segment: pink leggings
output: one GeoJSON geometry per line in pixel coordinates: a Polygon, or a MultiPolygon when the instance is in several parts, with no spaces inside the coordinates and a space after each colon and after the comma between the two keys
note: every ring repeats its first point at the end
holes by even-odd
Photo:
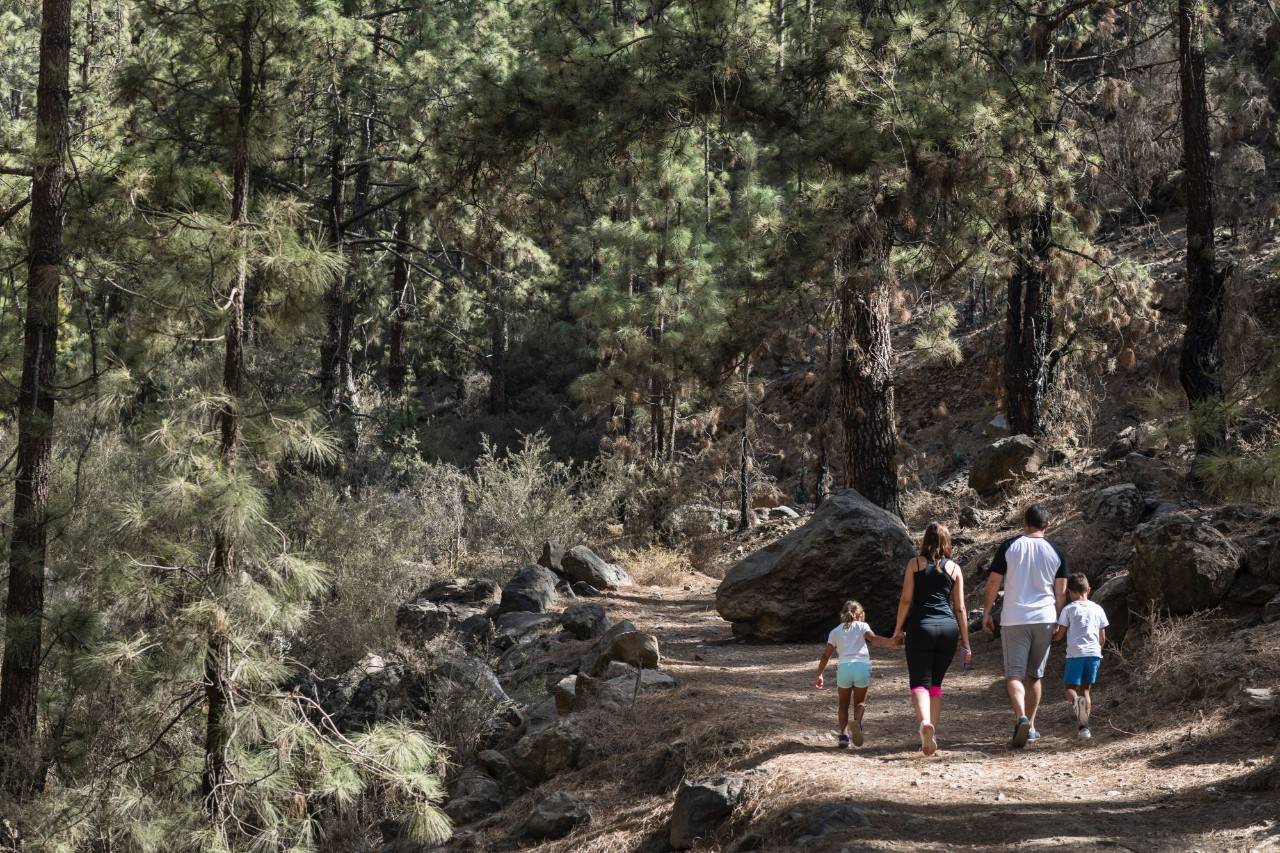
{"type": "Polygon", "coordinates": [[[930,697],[941,697],[943,691],[941,685],[934,685],[929,687],[921,686],[912,687],[910,693],[923,692],[927,692],[930,697]]]}

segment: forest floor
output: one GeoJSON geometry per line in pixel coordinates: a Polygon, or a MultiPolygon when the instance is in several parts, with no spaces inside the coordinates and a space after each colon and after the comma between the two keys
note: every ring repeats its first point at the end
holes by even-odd
{"type": "Polygon", "coordinates": [[[662,645],[662,668],[680,680],[675,694],[648,693],[618,726],[618,758],[601,770],[588,768],[558,782],[592,802],[593,823],[546,850],[661,850],[672,794],[637,791],[633,774],[622,773],[623,752],[660,748],[665,741],[688,740],[687,773],[745,771],[753,791],[748,802],[703,850],[733,850],[747,831],[759,834],[759,849],[790,850],[806,827],[792,815],[835,802],[862,808],[870,825],[829,834],[805,850],[941,850],[1072,847],[1078,850],[1280,850],[1280,795],[1243,792],[1232,784],[1277,753],[1276,721],[1231,710],[1182,716],[1171,710],[1158,722],[1143,708],[1143,724],[1104,660],[1093,720],[1094,740],[1078,741],[1068,707],[1061,696],[1062,649],[1055,645],[1038,726],[1044,739],[1019,752],[1006,748],[1012,725],[1000,672],[1000,647],[985,634],[975,636],[973,667],[950,674],[939,729],[940,753],[929,760],[920,755],[901,651],[873,649],[874,672],[865,721],[866,745],[848,750],[835,749],[836,690],[812,687],[819,644],[753,644],[736,639],[714,609],[715,580],[698,576],[682,589],[640,587],[609,596],[609,612],[657,635],[662,645]]]}

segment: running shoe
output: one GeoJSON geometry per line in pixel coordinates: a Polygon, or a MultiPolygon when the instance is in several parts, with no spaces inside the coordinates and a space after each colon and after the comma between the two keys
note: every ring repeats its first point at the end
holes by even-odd
{"type": "Polygon", "coordinates": [[[1030,742],[1037,741],[1041,738],[1041,734],[1036,729],[1032,729],[1028,732],[1027,741],[1030,742]]]}
{"type": "Polygon", "coordinates": [[[864,733],[860,721],[855,720],[851,722],[852,742],[854,746],[861,747],[864,742],[864,733]]]}
{"type": "Polygon", "coordinates": [[[1089,722],[1089,716],[1087,708],[1087,702],[1083,696],[1077,696],[1074,702],[1076,719],[1079,726],[1083,727],[1087,727],[1089,722]]]}
{"type": "Polygon", "coordinates": [[[1078,737],[1082,739],[1092,739],[1092,734],[1089,725],[1080,725],[1078,731],[1078,737]]]}
{"type": "Polygon", "coordinates": [[[838,737],[838,748],[844,749],[849,747],[850,741],[849,735],[841,733],[838,737]]]}
{"type": "Polygon", "coordinates": [[[1029,719],[1025,716],[1020,716],[1015,723],[1013,735],[1009,744],[1010,748],[1016,749],[1020,749],[1024,747],[1028,741],[1031,730],[1031,725],[1029,719]]]}

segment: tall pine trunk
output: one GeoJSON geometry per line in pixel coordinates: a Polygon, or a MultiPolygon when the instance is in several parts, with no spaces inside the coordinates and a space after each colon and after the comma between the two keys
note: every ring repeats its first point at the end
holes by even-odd
{"type": "MultiPolygon", "coordinates": [[[[250,8],[246,8],[239,27],[239,74],[237,123],[232,151],[233,169],[233,190],[231,220],[238,253],[237,271],[226,303],[228,315],[225,328],[222,403],[216,415],[220,436],[219,461],[227,477],[234,476],[240,444],[240,400],[243,389],[244,302],[248,278],[246,230],[250,189],[249,135],[254,108],[254,68],[252,46],[256,20],[250,8]]],[[[230,737],[229,716],[232,699],[231,644],[227,614],[218,606],[211,620],[204,664],[205,689],[207,713],[201,791],[213,825],[222,827],[230,817],[231,791],[227,752],[230,737]]],[[[214,550],[210,590],[218,602],[233,584],[237,574],[237,545],[228,529],[217,528],[214,534],[214,550]]]]}
{"type": "MultiPolygon", "coordinates": [[[[27,301],[25,311],[22,373],[18,396],[18,430],[12,540],[10,544],[3,667],[0,677],[0,738],[13,756],[34,756],[41,657],[48,513],[54,410],[54,385],[57,348],[68,133],[71,0],[44,0],[42,10],[30,218],[27,301]]],[[[18,796],[31,790],[34,777],[15,763],[7,767],[6,787],[18,796]]]]}
{"type": "Polygon", "coordinates": [[[750,449],[750,437],[752,398],[750,384],[750,374],[751,368],[750,355],[746,355],[743,360],[742,373],[742,416],[739,441],[739,487],[738,492],[739,514],[738,531],[746,531],[751,527],[752,461],[750,449]]]}
{"type": "Polygon", "coordinates": [[[1187,275],[1186,326],[1180,358],[1180,380],[1193,412],[1197,411],[1196,449],[1199,454],[1211,452],[1223,445],[1223,426],[1216,412],[1204,411],[1222,398],[1219,334],[1228,270],[1217,268],[1214,231],[1213,180],[1203,46],[1202,23],[1193,0],[1178,0],[1178,37],[1181,107],[1186,205],[1186,265],[1187,275]]]}
{"type": "Polygon", "coordinates": [[[408,302],[409,264],[406,255],[411,236],[406,205],[402,203],[394,232],[397,248],[394,261],[391,285],[392,309],[388,339],[387,380],[390,395],[396,400],[404,394],[404,384],[407,371],[404,349],[404,336],[408,302]]]}
{"type": "Polygon", "coordinates": [[[846,265],[854,274],[842,276],[839,291],[839,315],[841,352],[839,361],[840,415],[844,441],[843,480],[867,499],[894,514],[901,516],[897,463],[898,441],[895,416],[890,309],[895,277],[890,255],[892,233],[886,223],[877,223],[861,250],[866,255],[846,265]]]}
{"type": "MultiPolygon", "coordinates": [[[[1041,436],[1046,430],[1046,402],[1053,385],[1054,361],[1050,352],[1054,336],[1052,285],[1048,278],[1054,210],[1051,192],[1046,192],[1045,199],[1036,210],[1024,215],[1010,212],[1005,222],[1014,254],[1013,267],[1007,289],[1006,338],[1004,372],[1005,410],[1011,433],[1041,436]]],[[[1048,92],[1053,86],[1052,33],[1058,24],[1037,20],[1028,24],[1028,36],[1023,48],[1024,59],[1042,70],[1041,87],[1048,92]]],[[[1040,114],[1033,120],[1037,135],[1048,133],[1054,121],[1050,115],[1040,114]]],[[[1050,166],[1037,154],[1036,166],[1045,182],[1049,180],[1050,166]]]]}
{"type": "Polygon", "coordinates": [[[507,363],[510,346],[509,296],[509,284],[505,270],[505,256],[501,252],[491,272],[493,295],[491,301],[490,332],[491,336],[489,407],[490,414],[499,415],[507,412],[509,404],[507,377],[507,363]]]}

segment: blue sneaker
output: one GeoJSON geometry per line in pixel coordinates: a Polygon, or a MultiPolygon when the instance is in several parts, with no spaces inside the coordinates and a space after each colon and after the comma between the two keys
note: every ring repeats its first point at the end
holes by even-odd
{"type": "Polygon", "coordinates": [[[1026,744],[1029,738],[1031,731],[1031,726],[1029,720],[1026,716],[1020,716],[1016,721],[1013,735],[1009,744],[1010,748],[1017,749],[1023,748],[1026,744]]]}
{"type": "Polygon", "coordinates": [[[1027,741],[1030,742],[1038,740],[1041,738],[1041,734],[1036,729],[1031,729],[1028,733],[1027,737],[1027,741]]]}

